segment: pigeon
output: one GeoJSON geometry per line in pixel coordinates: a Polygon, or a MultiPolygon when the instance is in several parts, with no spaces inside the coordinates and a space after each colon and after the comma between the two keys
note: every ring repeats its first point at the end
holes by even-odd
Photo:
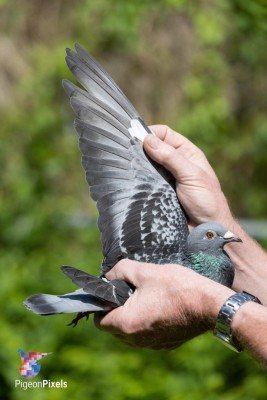
{"type": "Polygon", "coordinates": [[[96,277],[71,266],[62,266],[62,271],[79,287],[76,291],[62,295],[36,294],[25,300],[24,305],[32,312],[43,315],[66,313],[78,313],[70,324],[75,326],[80,319],[92,313],[106,312],[124,304],[134,291],[134,287],[121,280],[108,281],[104,275],[122,258],[163,265],[168,264],[180,264],[222,284],[231,287],[234,277],[234,267],[224,248],[227,243],[243,241],[222,225],[212,221],[198,225],[190,233],[188,227],[188,219],[184,210],[177,197],[175,179],[167,170],[150,159],[143,149],[143,141],[146,135],[153,134],[137,111],[118,86],[101,65],[77,43],[74,50],[67,49],[66,62],[70,70],[82,87],[77,86],[67,80],[63,80],[63,86],[70,99],[71,106],[76,116],[74,126],[79,136],[79,146],[82,156],[82,163],[90,189],[91,197],[96,203],[99,214],[98,225],[101,235],[103,258],[100,277],[96,277]]]}

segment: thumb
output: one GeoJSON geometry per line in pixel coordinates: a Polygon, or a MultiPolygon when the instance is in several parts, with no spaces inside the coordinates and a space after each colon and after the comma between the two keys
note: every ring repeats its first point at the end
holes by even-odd
{"type": "Polygon", "coordinates": [[[181,151],[173,147],[161,140],[157,137],[151,134],[150,134],[145,137],[144,142],[144,148],[148,155],[155,161],[163,166],[170,171],[177,180],[181,183],[185,183],[195,177],[198,167],[181,154],[181,151]]]}

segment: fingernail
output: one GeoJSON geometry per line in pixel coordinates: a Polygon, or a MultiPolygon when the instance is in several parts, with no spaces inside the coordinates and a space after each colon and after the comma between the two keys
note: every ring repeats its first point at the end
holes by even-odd
{"type": "Polygon", "coordinates": [[[150,147],[154,149],[158,149],[160,145],[160,140],[155,136],[151,134],[149,136],[148,134],[146,141],[150,147]]]}

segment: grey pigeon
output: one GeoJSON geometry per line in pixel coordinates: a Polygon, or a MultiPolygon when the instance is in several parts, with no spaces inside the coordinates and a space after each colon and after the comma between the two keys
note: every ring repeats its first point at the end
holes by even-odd
{"type": "Polygon", "coordinates": [[[74,51],[67,49],[66,61],[69,68],[84,89],[79,88],[67,80],[63,80],[63,87],[70,98],[70,102],[76,116],[74,125],[79,137],[79,145],[82,155],[82,164],[85,170],[91,196],[96,203],[99,213],[98,225],[101,235],[103,258],[100,277],[96,277],[72,267],[65,266],[61,269],[80,288],[74,292],[62,295],[37,294],[28,298],[24,303],[27,308],[36,313],[44,315],[63,313],[79,313],[72,323],[75,327],[79,319],[92,313],[107,311],[124,304],[135,289],[125,282],[118,280],[108,282],[104,276],[120,259],[126,258],[139,261],[159,264],[178,263],[190,268],[207,277],[230,287],[234,277],[234,270],[231,260],[223,248],[226,243],[242,240],[216,222],[209,222],[199,225],[189,233],[186,215],[176,195],[175,180],[169,172],[151,160],[144,151],[142,143],[146,135],[152,133],[126,96],[98,62],[77,44],[74,51]]]}

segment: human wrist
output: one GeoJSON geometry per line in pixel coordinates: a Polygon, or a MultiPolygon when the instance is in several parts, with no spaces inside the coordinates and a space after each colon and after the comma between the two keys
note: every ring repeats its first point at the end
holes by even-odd
{"type": "MultiPolygon", "coordinates": [[[[202,332],[214,329],[217,317],[220,310],[225,301],[232,295],[235,294],[235,291],[210,279],[197,274],[196,281],[192,276],[193,287],[187,288],[185,298],[181,300],[185,306],[185,311],[186,315],[190,315],[197,325],[198,324],[202,332]]],[[[178,308],[181,301],[178,297],[178,308]]]]}
{"type": "MultiPolygon", "coordinates": [[[[236,313],[234,317],[231,325],[231,329],[233,333],[239,340],[242,339],[243,335],[244,328],[249,318],[249,315],[253,315],[254,313],[255,307],[255,303],[253,302],[247,302],[241,306],[236,313]]],[[[256,304],[256,307],[260,306],[256,304]]]]}
{"type": "Polygon", "coordinates": [[[231,289],[216,282],[211,281],[206,284],[202,286],[201,291],[202,289],[202,315],[205,322],[209,330],[214,329],[216,322],[217,317],[222,306],[230,296],[236,293],[231,289]]]}
{"type": "Polygon", "coordinates": [[[234,231],[243,241],[242,246],[238,246],[235,244],[231,244],[228,248],[228,252],[235,264],[236,268],[240,269],[249,268],[253,268],[257,266],[265,268],[267,274],[267,254],[255,240],[251,237],[248,234],[237,220],[233,219],[235,220],[231,221],[230,229],[234,231]]]}
{"type": "Polygon", "coordinates": [[[267,305],[267,292],[266,288],[267,278],[267,253],[255,240],[248,235],[239,222],[232,214],[228,205],[227,200],[223,194],[223,193],[217,195],[220,200],[218,202],[220,211],[217,217],[217,222],[221,222],[225,226],[231,231],[241,238],[243,243],[231,243],[227,245],[225,249],[233,264],[235,269],[235,277],[233,285],[233,289],[236,291],[240,291],[245,290],[259,298],[264,305],[267,305]]]}
{"type": "Polygon", "coordinates": [[[175,268],[169,273],[170,279],[167,284],[168,288],[168,298],[169,300],[167,310],[171,311],[170,319],[175,321],[177,315],[181,315],[181,312],[188,319],[192,320],[195,328],[201,333],[213,329],[215,325],[217,316],[222,305],[229,297],[235,293],[233,290],[195,272],[190,269],[180,266],[178,266],[180,270],[177,270],[177,265],[168,265],[167,269],[173,267],[175,268]],[[183,283],[181,286],[181,275],[183,283]],[[176,290],[178,286],[180,289],[176,290]]]}
{"type": "Polygon", "coordinates": [[[244,290],[259,298],[263,305],[267,305],[267,292],[266,288],[267,278],[267,253],[258,243],[247,234],[238,221],[234,220],[230,226],[229,224],[229,229],[239,236],[243,241],[242,245],[238,244],[232,243],[227,246],[226,251],[231,259],[235,268],[235,277],[233,285],[233,290],[240,291],[244,290]]]}
{"type": "Polygon", "coordinates": [[[234,225],[235,221],[235,219],[230,209],[227,199],[221,189],[220,190],[217,194],[218,214],[216,215],[214,220],[215,220],[220,223],[221,223],[229,228],[234,225]]]}
{"type": "Polygon", "coordinates": [[[267,309],[261,305],[253,302],[247,302],[240,307],[232,321],[231,328],[232,332],[235,337],[246,349],[263,363],[263,366],[267,367],[267,338],[265,334],[266,330],[267,313],[267,309]]]}

